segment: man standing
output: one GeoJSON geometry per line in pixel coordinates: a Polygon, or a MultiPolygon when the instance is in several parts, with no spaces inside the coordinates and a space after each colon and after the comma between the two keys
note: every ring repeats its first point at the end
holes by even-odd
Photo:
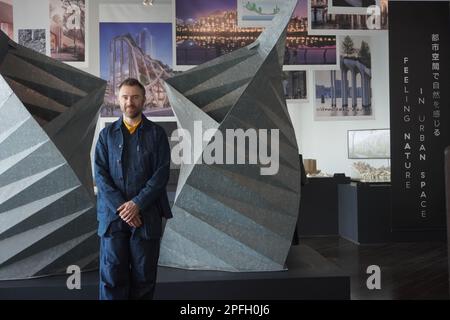
{"type": "Polygon", "coordinates": [[[99,299],[152,299],[155,287],[161,235],[162,235],[162,217],[171,218],[172,216],[166,192],[170,169],[170,150],[167,137],[163,129],[142,115],[145,101],[145,88],[137,79],[128,78],[119,85],[119,104],[123,114],[121,118],[100,132],[95,153],[95,178],[98,191],[97,200],[97,218],[99,222],[98,234],[101,238],[100,251],[100,276],[99,299]]]}

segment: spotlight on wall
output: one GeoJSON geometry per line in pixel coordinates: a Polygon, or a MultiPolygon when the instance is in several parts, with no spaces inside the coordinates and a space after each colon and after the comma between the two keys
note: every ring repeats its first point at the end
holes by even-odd
{"type": "Polygon", "coordinates": [[[153,6],[153,4],[154,0],[143,0],[143,5],[148,6],[153,6]]]}

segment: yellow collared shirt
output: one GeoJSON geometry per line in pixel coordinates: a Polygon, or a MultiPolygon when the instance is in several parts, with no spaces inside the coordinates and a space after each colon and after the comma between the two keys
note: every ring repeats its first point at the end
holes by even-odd
{"type": "Polygon", "coordinates": [[[133,134],[139,126],[141,124],[142,120],[142,119],[135,125],[129,125],[124,119],[123,122],[125,125],[130,134],[133,134]]]}

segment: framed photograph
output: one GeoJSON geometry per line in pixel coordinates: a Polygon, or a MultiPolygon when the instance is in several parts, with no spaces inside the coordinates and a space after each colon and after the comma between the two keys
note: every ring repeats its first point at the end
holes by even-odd
{"type": "MultiPolygon", "coordinates": [[[[254,0],[175,0],[174,15],[174,36],[176,43],[174,47],[174,69],[179,70],[186,70],[253,43],[261,33],[264,26],[270,24],[273,17],[278,11],[282,1],[254,0]],[[242,27],[239,24],[238,12],[240,7],[247,7],[257,15],[264,16],[264,21],[260,18],[248,18],[242,27]],[[266,15],[263,10],[272,10],[273,14],[266,15]],[[260,5],[264,5],[264,9],[260,5]]],[[[335,67],[337,63],[336,38],[330,35],[316,36],[309,36],[307,32],[307,0],[299,0],[287,30],[286,48],[284,60],[286,70],[296,70],[319,69],[323,66],[328,69],[335,67]]]]}
{"type": "Polygon", "coordinates": [[[144,115],[148,117],[174,117],[164,86],[164,80],[174,75],[172,67],[172,28],[171,23],[117,23],[101,22],[100,27],[100,77],[108,82],[104,102],[101,111],[101,117],[117,117],[122,114],[117,102],[118,86],[123,80],[129,77],[137,78],[144,85],[146,92],[146,101],[144,115]]]}
{"type": "Polygon", "coordinates": [[[307,102],[308,100],[307,87],[308,89],[308,82],[307,71],[283,71],[283,79],[282,81],[284,94],[286,99],[288,103],[291,102],[307,102]]]}
{"type": "Polygon", "coordinates": [[[347,130],[348,155],[348,159],[390,159],[390,129],[364,129],[362,130],[347,130]]]}
{"type": "Polygon", "coordinates": [[[364,36],[347,36],[339,38],[340,64],[340,70],[315,71],[314,75],[315,87],[315,93],[314,116],[315,120],[365,120],[374,118],[373,108],[372,85],[371,53],[370,44],[370,37],[364,36]]]}
{"type": "Polygon", "coordinates": [[[367,7],[379,5],[380,0],[328,0],[328,12],[331,14],[360,14],[364,15],[367,14],[367,7]]]}
{"type": "Polygon", "coordinates": [[[18,29],[18,43],[37,52],[46,55],[46,29],[18,29]]]}
{"type": "Polygon", "coordinates": [[[87,38],[88,32],[88,13],[87,8],[88,0],[49,0],[50,39],[51,58],[65,62],[73,66],[85,68],[88,66],[87,55],[89,42],[87,38]]]}
{"type": "Polygon", "coordinates": [[[237,25],[237,0],[174,0],[174,24],[176,45],[174,49],[175,70],[187,70],[197,65],[201,64],[248,45],[255,41],[261,32],[261,28],[254,27],[250,28],[239,28],[237,25]]]}
{"type": "Polygon", "coordinates": [[[4,32],[10,39],[14,39],[13,36],[14,36],[13,23],[13,1],[11,0],[0,0],[0,30],[4,32]]]}
{"type": "Polygon", "coordinates": [[[329,2],[332,0],[318,0],[314,1],[308,1],[308,33],[312,35],[334,34],[337,35],[354,35],[371,33],[376,34],[383,31],[387,32],[388,28],[388,0],[379,0],[379,5],[372,7],[363,14],[351,14],[345,13],[341,14],[337,14],[329,12],[329,2]]]}
{"type": "Polygon", "coordinates": [[[273,18],[280,12],[280,8],[283,4],[283,0],[237,0],[237,23],[239,27],[265,27],[269,26],[273,18]]]}
{"type": "Polygon", "coordinates": [[[338,68],[339,64],[336,39],[334,35],[311,36],[308,32],[308,15],[307,6],[308,0],[298,0],[297,4],[288,27],[285,51],[284,64],[284,70],[312,70],[331,69],[338,68]]]}

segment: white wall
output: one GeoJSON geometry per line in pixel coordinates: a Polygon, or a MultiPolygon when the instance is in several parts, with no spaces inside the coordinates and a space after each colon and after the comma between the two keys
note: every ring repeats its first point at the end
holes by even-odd
{"type": "Polygon", "coordinates": [[[50,45],[49,38],[50,40],[49,23],[49,7],[48,0],[13,0],[13,17],[14,39],[18,43],[18,29],[46,29],[46,49],[47,55],[50,55],[50,45]]]}
{"type": "MultiPolygon", "coordinates": [[[[313,108],[314,95],[315,91],[313,75],[313,71],[308,71],[308,87],[309,103],[290,104],[288,107],[295,130],[300,152],[304,159],[310,158],[316,159],[318,169],[329,174],[345,172],[346,175],[356,177],[357,173],[351,168],[354,161],[347,158],[347,130],[358,129],[389,128],[389,73],[388,38],[387,31],[371,37],[372,68],[373,76],[372,83],[375,120],[337,121],[314,121],[313,108]]],[[[127,7],[122,10],[124,17],[132,16],[134,21],[138,16],[144,21],[154,21],[156,12],[162,13],[158,18],[171,21],[167,14],[172,12],[172,4],[166,0],[161,3],[149,8],[145,8],[134,0],[129,3],[124,0],[88,0],[88,7],[87,38],[88,67],[79,69],[99,77],[100,70],[99,59],[99,22],[101,17],[104,21],[111,13],[105,12],[105,6],[100,11],[99,7],[106,3],[113,3],[119,6],[123,3],[127,3],[127,7]]],[[[14,27],[16,33],[18,28],[49,28],[49,9],[48,0],[14,0],[14,27]]],[[[373,166],[388,165],[388,160],[365,160],[373,166]]],[[[128,19],[117,17],[117,23],[128,19]]],[[[49,54],[49,41],[48,43],[47,48],[49,54]]],[[[47,34],[47,42],[49,39],[49,34],[47,34]]]]}
{"type": "MultiPolygon", "coordinates": [[[[295,129],[299,150],[304,159],[317,159],[317,169],[327,174],[344,173],[348,176],[357,177],[357,172],[351,167],[356,160],[349,160],[347,154],[347,130],[360,129],[389,128],[389,61],[388,38],[387,32],[383,32],[378,35],[371,37],[373,105],[375,120],[363,120],[345,121],[341,120],[331,121],[314,121],[314,107],[315,89],[313,71],[308,71],[308,90],[309,102],[305,103],[288,105],[289,112],[295,129]]],[[[363,160],[371,165],[377,167],[390,164],[388,160],[363,160]]]]}
{"type": "Polygon", "coordinates": [[[87,24],[88,32],[87,30],[88,37],[86,38],[88,47],[87,46],[88,55],[87,53],[88,61],[87,59],[88,64],[87,68],[80,68],[80,70],[87,72],[96,76],[99,76],[100,72],[99,51],[99,19],[98,21],[99,13],[99,8],[98,1],[94,1],[90,0],[87,4],[88,17],[87,18],[87,24]]]}

